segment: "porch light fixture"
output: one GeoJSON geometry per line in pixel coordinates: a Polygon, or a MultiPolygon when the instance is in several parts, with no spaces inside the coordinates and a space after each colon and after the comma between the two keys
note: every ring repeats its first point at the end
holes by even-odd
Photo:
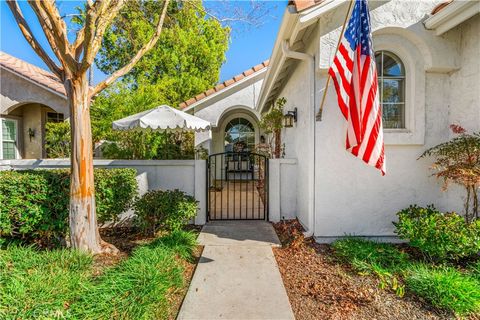
{"type": "Polygon", "coordinates": [[[288,128],[293,127],[295,121],[296,123],[297,121],[297,108],[295,107],[293,111],[288,111],[284,116],[284,127],[288,128]]]}
{"type": "Polygon", "coordinates": [[[31,139],[35,137],[35,129],[29,128],[28,131],[30,142],[33,140],[31,139]]]}

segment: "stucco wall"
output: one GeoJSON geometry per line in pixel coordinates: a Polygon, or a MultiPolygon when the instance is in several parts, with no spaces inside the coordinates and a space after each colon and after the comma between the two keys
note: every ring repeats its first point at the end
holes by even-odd
{"type": "MultiPolygon", "coordinates": [[[[469,129],[480,130],[479,77],[478,15],[443,37],[436,37],[433,31],[424,30],[422,20],[439,1],[409,2],[394,0],[372,11],[372,23],[374,27],[374,47],[377,43],[380,49],[391,51],[408,60],[407,91],[407,114],[412,117],[406,130],[385,133],[387,175],[382,177],[379,171],[365,164],[345,151],[345,122],[338,108],[333,85],[329,88],[321,122],[314,122],[315,136],[309,134],[309,115],[312,108],[308,94],[308,63],[299,61],[280,95],[288,100],[285,110],[298,107],[298,121],[295,127],[283,130],[287,158],[297,158],[297,214],[302,223],[308,227],[309,202],[314,202],[314,231],[318,241],[327,241],[349,234],[389,238],[394,235],[392,221],[396,220],[396,212],[412,204],[426,205],[432,203],[442,210],[462,210],[462,195],[456,187],[446,192],[441,191],[441,183],[432,177],[429,169],[432,159],[417,159],[427,148],[451,138],[448,126],[452,123],[460,123],[469,129]],[[315,197],[308,197],[308,177],[315,174],[315,197]],[[315,149],[315,169],[310,168],[308,159],[309,151],[315,149]]],[[[319,105],[325,84],[327,70],[334,53],[339,30],[329,31],[334,22],[326,20],[320,23],[310,37],[304,41],[309,46],[303,51],[317,56],[315,112],[319,105]]]]}
{"type": "Polygon", "coordinates": [[[293,219],[296,217],[297,207],[297,186],[296,182],[297,178],[297,163],[296,159],[291,159],[283,158],[281,159],[269,159],[269,183],[268,187],[269,193],[269,220],[275,222],[287,219],[293,219]]]}
{"type": "Polygon", "coordinates": [[[259,134],[258,127],[259,114],[256,112],[255,107],[263,80],[264,73],[262,70],[258,75],[246,80],[242,83],[238,84],[234,87],[225,89],[216,97],[209,98],[194,108],[193,114],[212,123],[213,130],[195,134],[195,146],[201,145],[212,153],[219,152],[223,152],[224,134],[222,130],[225,125],[224,120],[229,116],[236,113],[240,116],[247,114],[246,118],[253,123],[256,128],[256,139],[258,143],[259,134]]]}
{"type": "Polygon", "coordinates": [[[43,104],[50,107],[56,111],[56,112],[65,114],[65,118],[69,117],[69,111],[66,98],[62,97],[16,75],[2,68],[1,70],[0,83],[1,92],[0,93],[0,114],[7,114],[11,108],[17,105],[27,103],[36,103],[43,104]]]}
{"type": "Polygon", "coordinates": [[[286,128],[282,129],[282,142],[285,143],[285,157],[290,158],[297,159],[297,172],[295,193],[297,198],[296,215],[301,223],[308,229],[314,227],[310,225],[309,216],[313,207],[313,202],[312,189],[314,170],[312,161],[313,153],[313,136],[312,131],[313,122],[312,115],[314,106],[310,99],[311,88],[309,82],[310,73],[309,69],[310,65],[306,62],[298,61],[295,70],[290,76],[289,80],[279,95],[279,97],[285,97],[287,101],[284,107],[284,113],[297,107],[297,121],[292,128],[286,128]]]}
{"type": "Polygon", "coordinates": [[[42,106],[38,104],[34,104],[32,105],[24,106],[22,113],[22,133],[21,137],[23,137],[23,149],[22,158],[27,159],[33,159],[42,158],[43,144],[43,127],[42,125],[43,121],[42,106]],[[29,129],[34,130],[34,137],[30,138],[29,133],[29,129]]]}

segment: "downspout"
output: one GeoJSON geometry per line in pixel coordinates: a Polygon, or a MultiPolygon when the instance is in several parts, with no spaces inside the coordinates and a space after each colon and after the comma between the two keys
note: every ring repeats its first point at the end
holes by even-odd
{"type": "Polygon", "coordinates": [[[282,43],[282,52],[285,58],[290,58],[305,61],[309,63],[309,67],[310,73],[309,77],[311,86],[310,95],[310,108],[311,112],[310,119],[313,124],[312,129],[310,133],[313,138],[313,148],[311,158],[312,175],[311,184],[309,189],[311,193],[309,196],[311,202],[309,205],[310,210],[308,219],[309,221],[309,229],[303,233],[305,237],[309,237],[313,236],[314,232],[315,224],[315,159],[316,153],[315,149],[316,145],[315,136],[315,91],[316,87],[315,70],[315,57],[312,55],[306,53],[294,51],[290,49],[288,44],[288,40],[284,40],[282,43]]]}

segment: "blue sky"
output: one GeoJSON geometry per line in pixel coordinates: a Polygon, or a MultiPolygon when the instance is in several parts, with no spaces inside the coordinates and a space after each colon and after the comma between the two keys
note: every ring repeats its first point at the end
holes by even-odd
{"type": "MultiPolygon", "coordinates": [[[[226,55],[227,59],[226,63],[222,66],[220,80],[222,81],[228,79],[269,58],[286,5],[287,1],[267,1],[263,4],[265,8],[268,8],[268,14],[262,19],[263,23],[259,25],[251,27],[247,27],[236,24],[231,25],[233,30],[229,49],[226,55]]],[[[0,49],[5,52],[43,68],[47,69],[46,65],[42,61],[31,48],[23,37],[7,5],[4,0],[0,0],[0,49]]],[[[44,48],[48,49],[49,47],[34,14],[24,0],[19,2],[26,19],[30,24],[32,31],[38,38],[44,48]]],[[[59,1],[60,10],[62,14],[73,12],[75,7],[82,3],[82,1],[59,1]]],[[[250,4],[246,1],[234,1],[229,6],[237,6],[246,9],[250,4]]],[[[100,81],[104,76],[99,70],[95,74],[95,82],[100,81]]],[[[206,7],[215,7],[218,3],[214,1],[206,1],[206,7]]]]}

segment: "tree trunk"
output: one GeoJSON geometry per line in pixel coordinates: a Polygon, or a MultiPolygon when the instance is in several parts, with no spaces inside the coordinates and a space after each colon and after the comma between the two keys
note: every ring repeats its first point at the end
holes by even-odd
{"type": "Polygon", "coordinates": [[[78,78],[71,77],[65,80],[65,86],[69,100],[71,131],[71,139],[72,143],[71,162],[70,205],[69,219],[70,225],[70,235],[72,248],[90,252],[94,254],[103,253],[115,253],[119,251],[113,246],[102,241],[100,237],[97,225],[94,187],[92,139],[90,117],[90,102],[88,81],[86,72],[78,78]]]}
{"type": "Polygon", "coordinates": [[[281,154],[281,131],[280,129],[276,129],[274,132],[275,138],[275,144],[274,157],[276,158],[280,158],[281,154]]]}

